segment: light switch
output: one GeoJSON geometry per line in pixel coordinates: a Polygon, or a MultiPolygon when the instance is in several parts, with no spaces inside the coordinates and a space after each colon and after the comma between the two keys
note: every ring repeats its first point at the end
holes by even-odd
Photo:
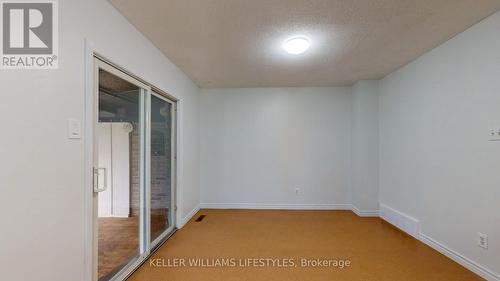
{"type": "Polygon", "coordinates": [[[81,137],[81,124],[80,120],[76,119],[68,119],[68,138],[71,139],[80,139],[81,137]]]}
{"type": "Polygon", "coordinates": [[[500,129],[491,129],[489,132],[489,136],[488,140],[491,141],[500,141],[500,129]]]}
{"type": "Polygon", "coordinates": [[[491,141],[500,141],[500,129],[492,129],[489,131],[489,135],[488,140],[491,141]]]}

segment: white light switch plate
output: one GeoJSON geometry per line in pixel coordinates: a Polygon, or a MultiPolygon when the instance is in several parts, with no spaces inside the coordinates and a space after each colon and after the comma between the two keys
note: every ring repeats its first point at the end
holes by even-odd
{"type": "Polygon", "coordinates": [[[500,141],[500,129],[492,129],[489,131],[489,135],[488,140],[491,141],[500,141]]]}
{"type": "Polygon", "coordinates": [[[80,139],[81,137],[81,124],[80,120],[76,119],[68,119],[68,138],[71,139],[80,139]]]}

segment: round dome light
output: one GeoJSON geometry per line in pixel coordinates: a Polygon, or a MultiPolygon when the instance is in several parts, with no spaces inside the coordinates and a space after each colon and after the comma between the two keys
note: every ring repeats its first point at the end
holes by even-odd
{"type": "Polygon", "coordinates": [[[308,39],[304,37],[294,37],[284,42],[283,46],[284,50],[290,54],[296,55],[304,53],[310,47],[310,43],[308,39]]]}

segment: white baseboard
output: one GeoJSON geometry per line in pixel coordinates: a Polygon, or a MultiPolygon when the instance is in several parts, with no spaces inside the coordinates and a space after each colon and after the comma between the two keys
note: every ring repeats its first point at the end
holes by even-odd
{"type": "Polygon", "coordinates": [[[487,268],[486,268],[455,251],[440,243],[428,236],[422,233],[419,233],[420,241],[421,241],[449,258],[460,264],[471,271],[477,274],[483,278],[490,281],[500,281],[500,275],[487,268]]]}
{"type": "Polygon", "coordinates": [[[352,205],[352,206],[351,210],[357,215],[361,217],[379,217],[379,210],[361,210],[356,207],[357,206],[352,205]]]}
{"type": "Polygon", "coordinates": [[[271,204],[249,203],[200,203],[201,208],[208,209],[257,209],[288,210],[351,210],[351,204],[271,204]]]}
{"type": "Polygon", "coordinates": [[[420,226],[420,221],[410,216],[381,203],[380,206],[380,217],[386,221],[393,225],[419,240],[420,226]]]}
{"type": "Polygon", "coordinates": [[[354,206],[350,204],[272,204],[250,203],[201,203],[199,207],[206,209],[256,209],[283,210],[351,210],[357,215],[361,217],[379,217],[379,210],[360,210],[354,206]]]}
{"type": "Polygon", "coordinates": [[[197,213],[200,209],[200,205],[198,205],[194,208],[183,218],[181,220],[177,225],[177,228],[180,229],[197,213]]]}

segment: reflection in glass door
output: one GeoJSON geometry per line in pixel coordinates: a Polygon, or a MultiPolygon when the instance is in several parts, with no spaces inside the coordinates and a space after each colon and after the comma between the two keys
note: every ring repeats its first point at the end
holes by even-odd
{"type": "Polygon", "coordinates": [[[150,222],[151,228],[150,234],[153,247],[157,245],[164,236],[170,232],[169,230],[173,228],[173,218],[172,214],[173,198],[172,186],[173,180],[173,169],[174,164],[173,147],[174,143],[173,136],[173,110],[174,104],[161,96],[154,93],[151,97],[151,176],[150,222]]]}
{"type": "Polygon", "coordinates": [[[144,195],[140,190],[144,190],[140,175],[144,169],[141,159],[144,155],[142,151],[145,141],[142,132],[145,127],[142,115],[146,90],[103,69],[99,69],[98,118],[98,124],[96,130],[98,144],[97,153],[97,168],[102,184],[101,192],[97,193],[98,263],[98,280],[107,280],[111,279],[144,254],[144,244],[141,238],[145,230],[143,201],[144,195]]]}

